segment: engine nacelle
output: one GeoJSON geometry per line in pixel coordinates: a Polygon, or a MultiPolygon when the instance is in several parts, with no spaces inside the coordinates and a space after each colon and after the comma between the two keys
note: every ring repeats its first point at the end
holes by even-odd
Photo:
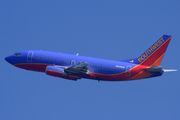
{"type": "Polygon", "coordinates": [[[68,73],[64,72],[64,69],[57,66],[47,66],[46,69],[46,71],[45,71],[47,75],[55,76],[56,77],[60,77],[66,79],[74,80],[81,79],[79,77],[75,76],[68,75],[68,73]]]}

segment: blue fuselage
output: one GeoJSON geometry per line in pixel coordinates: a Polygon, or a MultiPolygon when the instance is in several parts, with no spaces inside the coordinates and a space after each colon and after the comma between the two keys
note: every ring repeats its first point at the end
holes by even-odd
{"type": "MultiPolygon", "coordinates": [[[[76,75],[74,76],[79,76],[82,78],[86,78],[100,80],[114,81],[125,80],[129,80],[133,79],[133,77],[147,67],[148,66],[140,66],[136,64],[130,62],[116,61],[103,59],[88,57],[76,55],[73,55],[61,53],[46,51],[31,50],[27,50],[25,51],[21,51],[14,54],[5,58],[6,60],[7,61],[17,67],[29,70],[44,72],[46,72],[47,65],[48,66],[57,66],[65,69],[72,66],[77,64],[80,62],[84,62],[88,63],[88,72],[89,76],[81,75],[76,75]]],[[[141,77],[137,78],[141,80],[141,77]]],[[[147,76],[150,77],[150,76],[151,75],[147,76]]]]}

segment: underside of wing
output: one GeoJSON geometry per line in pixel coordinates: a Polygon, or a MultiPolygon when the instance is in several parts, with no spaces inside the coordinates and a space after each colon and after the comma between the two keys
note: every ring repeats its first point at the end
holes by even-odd
{"type": "Polygon", "coordinates": [[[80,62],[77,64],[72,66],[65,69],[64,70],[66,73],[71,74],[79,74],[88,75],[90,74],[86,71],[88,71],[88,66],[87,68],[88,64],[87,62],[80,62]]]}

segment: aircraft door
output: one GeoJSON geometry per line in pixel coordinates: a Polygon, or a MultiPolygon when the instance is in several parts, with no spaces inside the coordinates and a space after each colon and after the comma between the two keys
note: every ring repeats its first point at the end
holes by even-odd
{"type": "Polygon", "coordinates": [[[32,58],[34,53],[33,51],[29,51],[27,57],[27,62],[32,62],[32,58]]]}
{"type": "Polygon", "coordinates": [[[133,68],[129,65],[127,65],[126,68],[126,74],[125,72],[126,77],[130,77],[131,73],[131,68],[133,68]]]}
{"type": "Polygon", "coordinates": [[[71,66],[72,66],[76,65],[76,61],[74,60],[71,61],[71,66]]]}

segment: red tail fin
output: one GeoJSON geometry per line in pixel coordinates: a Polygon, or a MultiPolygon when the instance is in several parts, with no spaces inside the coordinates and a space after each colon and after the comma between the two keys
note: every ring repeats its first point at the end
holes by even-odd
{"type": "Polygon", "coordinates": [[[168,35],[164,35],[156,42],[148,49],[139,57],[136,59],[136,63],[138,63],[142,65],[149,66],[160,66],[162,60],[167,48],[172,37],[173,36],[168,35]]]}

